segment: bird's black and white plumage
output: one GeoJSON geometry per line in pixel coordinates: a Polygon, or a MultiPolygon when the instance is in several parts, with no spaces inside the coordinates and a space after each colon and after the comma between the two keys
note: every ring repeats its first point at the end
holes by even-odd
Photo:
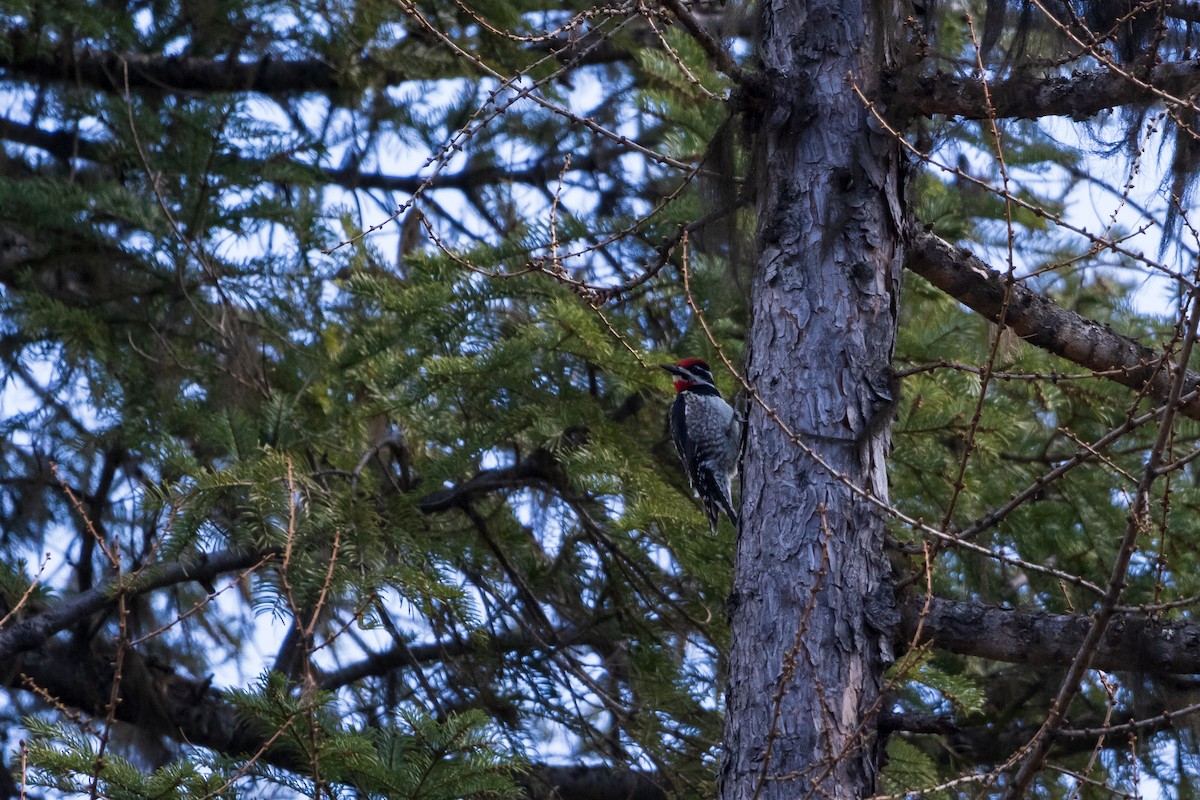
{"type": "Polygon", "coordinates": [[[737,471],[741,442],[741,423],[733,409],[721,396],[715,385],[709,365],[701,359],[689,358],[662,367],[676,376],[674,383],[677,394],[669,413],[670,427],[674,443],[693,489],[702,499],[711,528],[715,534],[719,512],[723,511],[737,528],[738,517],[732,503],[731,484],[737,471]]]}

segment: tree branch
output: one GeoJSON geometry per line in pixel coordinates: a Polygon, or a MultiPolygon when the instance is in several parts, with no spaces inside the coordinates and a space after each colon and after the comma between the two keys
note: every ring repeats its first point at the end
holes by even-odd
{"type": "Polygon", "coordinates": [[[231,549],[210,554],[199,555],[193,563],[174,562],[149,567],[139,575],[123,577],[120,582],[111,577],[95,587],[55,604],[46,610],[9,625],[0,631],[0,664],[5,663],[19,654],[41,646],[53,635],[115,604],[119,595],[134,596],[171,585],[190,581],[209,580],[224,572],[248,568],[273,556],[269,551],[231,549]]]}
{"type": "Polygon", "coordinates": [[[510,467],[482,471],[472,478],[454,487],[429,494],[419,501],[418,507],[425,515],[456,508],[465,508],[475,496],[503,489],[520,488],[538,482],[555,484],[560,482],[561,472],[553,454],[547,450],[539,448],[510,467]]]}
{"type": "MultiPolygon", "coordinates": [[[[128,66],[128,84],[131,89],[200,92],[254,92],[270,95],[328,92],[354,84],[367,75],[372,85],[393,85],[409,81],[464,77],[469,72],[460,59],[449,72],[445,61],[429,57],[428,47],[417,39],[405,40],[383,58],[364,58],[349,64],[338,65],[325,58],[286,58],[270,53],[254,59],[196,57],[117,52],[61,45],[47,50],[40,35],[14,27],[0,46],[0,68],[42,79],[59,80],[108,92],[125,90],[125,70],[128,66]],[[401,61],[411,66],[408,70],[386,67],[382,62],[401,61]]],[[[554,53],[559,61],[585,65],[598,65],[630,60],[629,48],[609,40],[597,42],[606,33],[593,28],[528,45],[529,56],[535,58],[554,53]]],[[[737,80],[746,80],[746,73],[728,54],[710,33],[726,23],[729,12],[708,13],[686,9],[682,3],[672,2],[678,19],[715,59],[717,66],[737,80]]],[[[662,45],[647,25],[634,26],[632,40],[636,47],[658,48],[662,45]]],[[[745,37],[751,34],[751,14],[737,17],[733,36],[745,37]]]]}
{"type": "Polygon", "coordinates": [[[668,8],[705,52],[714,66],[740,84],[746,84],[750,82],[752,74],[736,62],[729,51],[712,33],[706,25],[699,21],[681,0],[663,0],[663,5],[668,8]]]}
{"type": "Polygon", "coordinates": [[[654,774],[643,772],[619,771],[606,767],[538,765],[526,776],[518,777],[530,798],[551,798],[565,800],[652,800],[665,800],[668,793],[656,782],[654,774]]]}
{"type": "MultiPolygon", "coordinates": [[[[927,616],[920,618],[926,598],[917,595],[903,603],[900,635],[910,642],[920,626],[921,636],[917,643],[931,642],[936,647],[960,654],[1013,663],[1026,663],[1040,666],[1069,665],[1077,655],[1091,624],[1089,615],[1020,611],[989,606],[979,603],[933,598],[927,616]]],[[[1113,618],[1097,647],[1091,666],[1096,669],[1161,674],[1187,674],[1200,672],[1200,623],[1162,622],[1138,615],[1113,618]]]]}
{"type": "MultiPolygon", "coordinates": [[[[476,638],[464,638],[403,647],[395,647],[373,654],[337,670],[318,675],[316,681],[319,688],[330,691],[366,678],[384,675],[398,669],[418,664],[443,661],[464,655],[505,654],[545,649],[548,645],[524,631],[510,631],[480,641],[476,638]]],[[[611,639],[605,638],[595,626],[558,628],[554,631],[552,641],[566,647],[584,644],[605,644],[611,646],[611,639]]]]}
{"type": "MultiPolygon", "coordinates": [[[[1003,322],[1028,343],[1096,372],[1101,376],[1138,391],[1146,390],[1159,401],[1165,401],[1170,394],[1173,365],[1165,369],[1161,367],[1163,354],[1106,326],[1063,308],[1019,283],[1007,286],[1003,274],[992,270],[972,254],[915,225],[910,228],[907,267],[992,322],[999,320],[1006,290],[1011,292],[1003,322]]],[[[1178,411],[1188,417],[1200,420],[1200,399],[1193,394],[1200,385],[1200,376],[1189,370],[1183,380],[1182,395],[1191,396],[1178,411]]]]}
{"type": "MultiPolygon", "coordinates": [[[[537,186],[557,181],[562,171],[562,157],[552,153],[511,168],[497,164],[468,165],[458,172],[434,177],[364,172],[356,168],[335,168],[309,164],[293,160],[263,159],[235,156],[229,158],[254,175],[256,181],[285,181],[297,174],[311,174],[323,181],[352,189],[376,189],[411,193],[426,185],[434,189],[454,189],[465,190],[498,183],[520,183],[537,186]]],[[[35,126],[0,119],[0,139],[38,148],[61,160],[85,159],[103,165],[111,165],[115,149],[105,143],[86,139],[68,131],[47,131],[35,126]]],[[[593,172],[614,164],[631,148],[615,145],[572,156],[571,172],[593,172]]],[[[656,145],[643,139],[637,143],[648,148],[656,145]]]]}
{"type": "Polygon", "coordinates": [[[130,89],[201,92],[256,92],[269,95],[311,92],[330,92],[349,82],[351,74],[370,75],[373,82],[385,85],[446,76],[437,73],[433,60],[407,59],[407,63],[426,63],[431,69],[411,71],[389,68],[365,58],[351,70],[340,69],[329,61],[317,58],[287,60],[269,55],[253,60],[224,59],[117,52],[84,48],[75,49],[63,45],[47,50],[28,31],[18,28],[8,32],[6,47],[0,47],[0,69],[44,79],[62,80],[108,92],[124,92],[127,72],[130,89]]]}
{"type": "Polygon", "coordinates": [[[1200,22],[1200,3],[1197,3],[1192,0],[1176,0],[1166,4],[1165,12],[1167,16],[1187,22],[1200,22]]]}
{"type": "MultiPolygon", "coordinates": [[[[127,80],[129,89],[142,90],[233,93],[252,92],[273,96],[318,92],[327,93],[369,82],[376,86],[391,86],[411,81],[465,77],[471,74],[464,61],[456,61],[449,70],[446,59],[430,57],[427,44],[408,38],[381,59],[368,56],[348,64],[337,64],[324,57],[285,58],[273,53],[254,58],[179,56],[111,51],[62,45],[47,49],[38,37],[21,28],[10,31],[0,49],[0,69],[44,80],[57,80],[106,92],[124,93],[127,80]],[[394,61],[403,61],[405,69],[386,66],[394,61]]],[[[583,35],[536,43],[529,48],[532,58],[554,53],[560,61],[588,65],[611,63],[629,58],[629,52],[606,41],[596,43],[599,31],[587,30],[583,35]]],[[[646,31],[636,39],[650,45],[646,31]]]]}
{"type": "MultiPolygon", "coordinates": [[[[1123,105],[1151,103],[1161,98],[1148,85],[1175,97],[1188,98],[1200,85],[1200,59],[1160,64],[1140,85],[1110,70],[1100,70],[1037,79],[1025,76],[1006,79],[988,84],[988,96],[996,117],[1030,119],[1048,116],[1068,116],[1074,119],[1088,118],[1103,110],[1123,105]]],[[[987,119],[989,110],[980,81],[947,74],[920,77],[914,91],[896,99],[896,110],[906,116],[909,111],[927,116],[940,114],[968,119],[987,119]]]]}

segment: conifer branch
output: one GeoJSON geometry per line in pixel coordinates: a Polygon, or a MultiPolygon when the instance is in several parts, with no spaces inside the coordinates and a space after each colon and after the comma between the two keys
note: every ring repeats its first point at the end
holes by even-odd
{"type": "MultiPolygon", "coordinates": [[[[1006,662],[1058,667],[1071,661],[1091,622],[1087,614],[1056,614],[1018,611],[969,602],[914,596],[903,605],[900,636],[912,637],[920,626],[920,640],[952,652],[1006,662]]],[[[232,756],[259,751],[269,734],[250,726],[207,680],[194,680],[157,664],[141,673],[146,680],[122,685],[123,697],[117,708],[117,718],[155,733],[232,756]]],[[[1097,669],[1164,674],[1200,673],[1200,624],[1156,621],[1144,616],[1120,616],[1112,622],[1098,646],[1093,664],[1097,669]]],[[[103,713],[104,694],[96,689],[110,684],[112,664],[105,651],[113,645],[97,644],[81,664],[79,649],[65,642],[53,642],[26,653],[8,679],[9,686],[28,691],[34,686],[72,707],[91,715],[103,713]]],[[[665,795],[652,774],[599,767],[536,765],[526,777],[517,777],[532,797],[591,798],[603,795],[661,800],[665,795]]],[[[262,761],[284,769],[304,772],[305,766],[286,748],[268,748],[262,761]]],[[[449,642],[411,646],[412,655],[419,659],[454,650],[459,644],[449,642]]],[[[496,640],[497,647],[509,642],[519,649],[523,643],[496,640]]],[[[562,647],[573,643],[565,638],[562,647]]]]}
{"type": "Polygon", "coordinates": [[[251,567],[271,557],[270,551],[230,549],[198,556],[192,563],[175,562],[149,567],[138,575],[125,577],[119,584],[111,578],[90,589],[53,605],[41,612],[31,615],[0,630],[0,663],[6,663],[20,654],[43,645],[51,636],[113,606],[120,595],[135,596],[168,586],[191,581],[209,580],[224,572],[251,567]]]}
{"type": "MultiPolygon", "coordinates": [[[[282,59],[268,55],[257,59],[219,59],[190,56],[170,56],[61,46],[48,50],[40,49],[28,32],[17,29],[8,34],[7,48],[0,48],[0,69],[44,79],[69,81],[107,92],[119,93],[124,88],[123,77],[127,68],[129,88],[166,91],[211,92],[255,92],[270,95],[306,92],[328,92],[339,88],[344,76],[329,62],[318,59],[282,59]]],[[[364,59],[360,67],[387,84],[439,77],[431,72],[413,72],[387,68],[364,59]]]]}
{"type": "MultiPolygon", "coordinates": [[[[547,643],[522,630],[516,630],[491,636],[484,640],[477,638],[461,638],[433,643],[390,648],[385,651],[375,653],[335,671],[324,673],[317,677],[317,685],[324,690],[331,691],[369,677],[380,676],[418,664],[438,662],[466,655],[497,654],[528,652],[544,648],[547,643]]],[[[564,647],[590,644],[600,640],[598,631],[592,626],[569,626],[555,629],[549,641],[560,643],[564,647]]]]}
{"type": "MultiPolygon", "coordinates": [[[[159,665],[138,661],[138,679],[121,682],[122,701],[116,708],[116,718],[155,735],[165,736],[190,746],[201,746],[232,758],[262,751],[260,762],[305,775],[312,763],[284,744],[265,747],[273,732],[247,722],[244,715],[206,680],[195,680],[159,665]]],[[[111,643],[83,651],[67,643],[57,642],[25,655],[7,681],[11,687],[52,697],[62,704],[93,716],[104,714],[105,688],[112,683],[111,643]]],[[[531,797],[561,800],[592,800],[597,797],[618,797],[639,800],[665,800],[665,794],[652,773],[614,769],[602,766],[567,766],[535,764],[524,774],[512,776],[531,797]]]]}
{"type": "MultiPolygon", "coordinates": [[[[256,58],[221,57],[213,58],[189,55],[171,56],[61,45],[48,49],[30,32],[18,28],[11,30],[0,48],[0,69],[42,80],[56,80],[115,94],[124,93],[127,69],[129,89],[199,93],[253,92],[269,96],[311,93],[327,93],[353,87],[361,82],[377,86],[393,86],[413,81],[469,77],[475,75],[461,63],[428,58],[424,44],[413,40],[412,52],[401,51],[409,39],[386,54],[387,58],[367,56],[342,66],[322,57],[300,58],[266,54],[256,58]],[[391,61],[404,61],[405,67],[388,66],[391,61]]],[[[597,42],[594,36],[587,34],[573,38],[533,44],[526,46],[533,58],[555,52],[560,59],[576,65],[599,65],[631,60],[630,52],[609,42],[597,42]]],[[[634,37],[641,45],[653,46],[653,39],[643,35],[634,37]]]]}
{"type": "Polygon", "coordinates": [[[706,53],[715,67],[740,84],[748,84],[752,79],[752,74],[736,62],[727,48],[695,17],[690,9],[680,0],[662,0],[664,4],[706,53]]]}
{"type": "MultiPolygon", "coordinates": [[[[311,173],[314,179],[351,189],[394,191],[412,193],[431,183],[429,177],[421,175],[398,175],[364,171],[356,167],[340,168],[320,166],[293,160],[231,156],[231,160],[256,183],[282,173],[293,175],[311,173]]],[[[547,155],[520,165],[507,166],[489,163],[475,166],[469,163],[457,172],[437,176],[430,188],[470,190],[492,185],[518,183],[539,186],[555,180],[562,162],[555,155],[547,155]]],[[[68,131],[47,131],[36,126],[0,119],[0,139],[38,148],[63,161],[82,159],[104,165],[112,164],[113,148],[107,143],[89,139],[68,131]]],[[[573,156],[572,171],[594,172],[616,163],[618,158],[631,149],[615,144],[573,156]]],[[[635,143],[646,149],[658,144],[644,139],[635,143]]]]}

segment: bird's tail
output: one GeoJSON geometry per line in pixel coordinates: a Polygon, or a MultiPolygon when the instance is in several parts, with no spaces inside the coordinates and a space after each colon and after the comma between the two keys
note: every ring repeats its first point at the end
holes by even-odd
{"type": "Polygon", "coordinates": [[[737,512],[733,507],[732,501],[729,492],[725,490],[714,494],[713,499],[705,502],[706,514],[709,520],[712,533],[716,535],[718,524],[719,515],[722,511],[730,520],[736,531],[739,527],[739,517],[737,512]]]}

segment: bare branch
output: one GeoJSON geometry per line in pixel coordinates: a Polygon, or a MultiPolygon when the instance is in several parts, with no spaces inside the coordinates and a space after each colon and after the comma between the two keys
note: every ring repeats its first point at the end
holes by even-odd
{"type": "Polygon", "coordinates": [[[1103,110],[1124,105],[1151,103],[1161,98],[1162,92],[1178,98],[1188,98],[1200,85],[1200,59],[1163,64],[1155,68],[1141,85],[1117,73],[1106,69],[1038,79],[1022,76],[988,84],[991,107],[984,100],[984,92],[978,80],[953,75],[941,74],[920,78],[917,89],[905,95],[911,100],[898,99],[897,110],[903,113],[910,111],[926,116],[940,114],[968,119],[987,119],[990,112],[994,117],[1030,119],[1048,116],[1067,116],[1077,119],[1088,118],[1103,110]],[[911,101],[912,109],[904,108],[911,101]]]}
{"type": "MultiPolygon", "coordinates": [[[[908,641],[920,630],[919,643],[928,642],[951,652],[1011,663],[1026,663],[1039,666],[1068,665],[1074,660],[1091,626],[1091,617],[1087,615],[1020,611],[971,602],[933,598],[922,624],[921,612],[925,606],[925,597],[919,595],[908,599],[902,607],[901,635],[908,641]]],[[[1111,621],[1099,642],[1091,665],[1094,669],[1162,674],[1187,674],[1200,672],[1200,624],[1158,621],[1142,616],[1118,616],[1111,621]]]]}
{"type": "MultiPolygon", "coordinates": [[[[1106,326],[1063,308],[1019,283],[1007,285],[1003,274],[994,271],[972,254],[917,226],[912,226],[909,231],[908,268],[951,296],[993,322],[998,320],[1006,292],[1011,292],[1003,322],[1028,343],[1089,369],[1106,378],[1138,391],[1146,390],[1158,400],[1165,401],[1170,395],[1173,368],[1162,369],[1163,354],[1106,326]]],[[[1182,404],[1179,412],[1188,417],[1200,420],[1200,399],[1194,396],[1182,404]]],[[[1200,384],[1200,375],[1188,370],[1182,384],[1182,395],[1192,395],[1200,384]]]]}
{"type": "Polygon", "coordinates": [[[510,467],[482,471],[474,477],[454,487],[438,491],[423,497],[417,506],[425,515],[456,508],[465,508],[475,496],[503,489],[523,488],[532,483],[555,483],[555,477],[561,475],[552,452],[540,448],[510,467]]]}

